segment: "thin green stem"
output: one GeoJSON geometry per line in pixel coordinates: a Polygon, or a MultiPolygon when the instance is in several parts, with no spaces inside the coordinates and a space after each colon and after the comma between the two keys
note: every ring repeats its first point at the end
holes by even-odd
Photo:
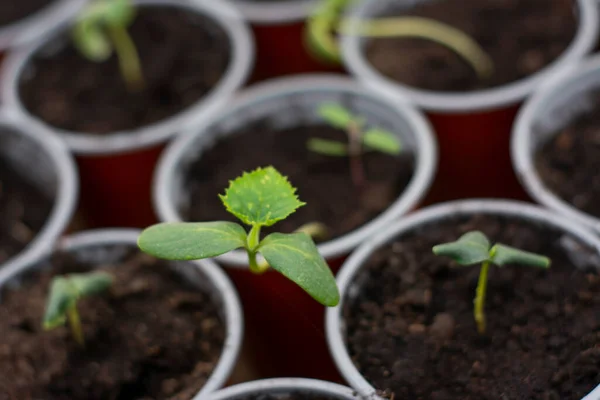
{"type": "Polygon", "coordinates": [[[366,181],[364,167],[362,160],[362,134],[360,124],[353,122],[348,127],[347,132],[349,140],[349,147],[348,145],[350,163],[351,175],[354,185],[359,189],[363,188],[365,181],[366,181]]]}
{"type": "Polygon", "coordinates": [[[247,246],[248,250],[253,251],[255,251],[258,246],[260,242],[260,234],[261,226],[259,225],[254,225],[248,235],[247,240],[247,246]]]}
{"type": "Polygon", "coordinates": [[[259,274],[264,273],[269,267],[268,263],[264,262],[258,263],[257,258],[257,249],[260,243],[260,235],[261,225],[254,225],[248,235],[247,240],[247,247],[249,262],[250,271],[254,273],[259,274]]]}
{"type": "Polygon", "coordinates": [[[476,291],[476,297],[474,301],[474,317],[477,324],[477,327],[480,334],[484,334],[486,329],[485,312],[484,310],[485,306],[485,300],[487,285],[487,280],[489,268],[490,263],[487,261],[483,263],[481,268],[476,291]]]}
{"type": "Polygon", "coordinates": [[[72,334],[77,343],[81,346],[85,346],[85,342],[83,332],[79,315],[77,309],[76,303],[74,303],[67,309],[67,315],[72,334]]]}
{"type": "Polygon", "coordinates": [[[136,91],[141,90],[144,86],[144,80],[139,56],[134,43],[126,28],[118,26],[109,26],[107,30],[112,42],[118,58],[121,73],[129,90],[136,91]]]}

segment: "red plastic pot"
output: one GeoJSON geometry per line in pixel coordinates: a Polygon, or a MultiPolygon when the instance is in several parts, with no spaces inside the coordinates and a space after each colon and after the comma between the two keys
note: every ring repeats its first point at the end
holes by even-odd
{"type": "MultiPolygon", "coordinates": [[[[376,95],[349,78],[333,75],[309,75],[293,78],[282,78],[258,85],[245,91],[224,110],[201,121],[199,125],[183,134],[169,146],[159,164],[155,181],[154,196],[157,212],[162,222],[183,221],[182,210],[190,197],[184,177],[188,166],[199,158],[220,137],[231,134],[241,127],[260,119],[280,127],[320,121],[314,107],[318,102],[342,100],[379,125],[399,135],[407,150],[415,154],[415,172],[409,185],[399,198],[380,216],[346,235],[318,245],[319,250],[334,271],[338,269],[343,258],[362,242],[395,219],[413,210],[425,195],[435,172],[436,160],[436,147],[430,127],[423,115],[411,107],[389,102],[386,98],[376,95]]],[[[325,310],[294,284],[272,271],[260,276],[252,275],[247,268],[247,254],[235,250],[216,259],[226,267],[241,295],[247,322],[246,335],[259,361],[263,376],[298,376],[336,380],[337,373],[326,350],[323,322],[325,310]]]]}
{"type": "MultiPolygon", "coordinates": [[[[596,0],[577,0],[579,20],[579,26],[574,40],[561,56],[543,70],[525,79],[496,88],[468,93],[441,93],[416,89],[396,82],[382,75],[370,64],[363,51],[366,39],[355,36],[342,36],[341,44],[345,67],[358,79],[365,84],[402,101],[410,102],[426,111],[436,132],[440,148],[440,159],[439,172],[428,203],[463,198],[486,197],[526,198],[511,167],[509,146],[511,129],[518,108],[525,98],[550,76],[571,63],[579,61],[593,50],[598,34],[598,13],[596,0]]],[[[395,0],[361,1],[348,10],[348,16],[355,18],[372,18],[384,15],[395,5],[399,5],[395,0]]]]}
{"type": "Polygon", "coordinates": [[[83,213],[89,225],[97,227],[123,226],[144,227],[156,221],[151,204],[151,181],[158,156],[166,143],[195,119],[213,113],[226,103],[232,94],[246,82],[253,60],[254,48],[249,29],[235,8],[225,1],[211,2],[189,2],[185,0],[136,0],[136,4],[143,7],[162,6],[179,7],[208,16],[221,26],[230,39],[232,53],[230,65],[218,85],[206,96],[182,112],[160,122],[129,131],[123,131],[102,135],[65,131],[48,125],[29,112],[20,101],[19,82],[27,77],[28,62],[33,56],[56,45],[56,38],[71,26],[66,24],[56,33],[7,57],[1,83],[3,99],[7,107],[13,110],[34,126],[58,133],[66,142],[71,152],[76,155],[80,170],[81,180],[83,213]]]}
{"type": "Polygon", "coordinates": [[[238,0],[234,2],[252,27],[255,36],[257,56],[253,80],[257,81],[287,75],[317,72],[337,72],[343,70],[340,66],[324,63],[314,58],[308,51],[305,44],[304,36],[305,22],[310,13],[319,0],[292,0],[273,2],[260,2],[253,0],[238,0]]]}

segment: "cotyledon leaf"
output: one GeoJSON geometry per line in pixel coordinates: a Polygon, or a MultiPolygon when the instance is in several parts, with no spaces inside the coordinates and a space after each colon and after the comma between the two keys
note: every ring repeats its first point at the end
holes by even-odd
{"type": "Polygon", "coordinates": [[[307,143],[307,148],[311,151],[321,154],[329,156],[348,156],[348,148],[347,144],[336,141],[318,138],[310,138],[307,143]]]}
{"type": "Polygon", "coordinates": [[[490,252],[491,256],[490,261],[496,265],[501,266],[508,264],[514,264],[544,268],[549,268],[551,262],[549,258],[544,256],[522,250],[501,244],[495,244],[490,252]]]}
{"type": "Polygon", "coordinates": [[[489,260],[490,256],[490,243],[486,236],[481,232],[477,231],[472,231],[463,235],[456,241],[438,245],[433,248],[434,254],[449,257],[458,263],[465,266],[474,264],[489,260]]]}
{"type": "Polygon", "coordinates": [[[45,330],[49,330],[65,324],[66,320],[66,313],[69,307],[76,303],[78,295],[76,291],[64,276],[53,277],[50,287],[50,291],[46,305],[46,308],[43,321],[43,326],[45,330]]]}
{"type": "Polygon", "coordinates": [[[394,133],[378,128],[374,128],[366,131],[362,137],[364,145],[368,148],[392,155],[400,154],[401,150],[401,143],[394,133]]]}
{"type": "Polygon", "coordinates": [[[152,226],[144,230],[138,238],[138,245],[144,252],[159,258],[171,260],[193,260],[214,257],[245,246],[247,233],[244,228],[236,223],[224,221],[216,222],[184,223],[163,223],[152,226]]]}
{"type": "Polygon", "coordinates": [[[304,233],[285,234],[274,233],[267,236],[261,243],[258,250],[264,257],[272,268],[279,272],[298,285],[321,304],[331,307],[336,306],[339,302],[339,293],[335,279],[329,267],[319,252],[312,239],[304,233]]]}

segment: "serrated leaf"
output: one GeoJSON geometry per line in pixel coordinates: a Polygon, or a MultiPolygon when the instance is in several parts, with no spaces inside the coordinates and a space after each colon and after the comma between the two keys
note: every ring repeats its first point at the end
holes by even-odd
{"type": "Polygon", "coordinates": [[[499,266],[503,266],[509,264],[514,264],[544,268],[550,268],[551,260],[547,257],[501,244],[496,244],[492,249],[490,253],[491,255],[491,262],[499,266]]]}
{"type": "Polygon", "coordinates": [[[336,141],[329,140],[317,138],[311,138],[307,143],[307,148],[311,151],[321,154],[329,156],[347,156],[348,153],[346,144],[336,141]]]}
{"type": "Polygon", "coordinates": [[[284,234],[274,233],[267,236],[261,243],[258,250],[264,257],[272,268],[279,272],[298,285],[321,304],[331,307],[336,306],[339,302],[339,293],[335,279],[328,265],[318,251],[316,246],[310,237],[304,233],[284,234]]]}
{"type": "Polygon", "coordinates": [[[356,122],[353,114],[348,110],[346,108],[334,103],[324,103],[319,106],[318,110],[318,114],[327,122],[332,126],[342,129],[347,129],[352,122],[356,122]]]}
{"type": "Polygon", "coordinates": [[[296,190],[287,179],[274,168],[270,166],[263,168],[259,168],[249,173],[245,172],[242,176],[235,179],[226,190],[224,195],[219,196],[228,211],[247,225],[270,226],[277,222],[286,218],[300,207],[306,204],[298,200],[296,190]]]}
{"type": "Polygon", "coordinates": [[[138,245],[142,251],[158,258],[170,260],[194,260],[214,257],[245,246],[247,234],[243,227],[236,223],[223,221],[215,222],[187,223],[163,223],[152,226],[144,230],[138,238],[138,245]]]}
{"type": "Polygon", "coordinates": [[[461,236],[457,241],[438,245],[433,248],[434,255],[446,256],[451,258],[458,263],[465,266],[483,262],[489,259],[490,255],[490,243],[486,236],[482,232],[476,231],[472,231],[461,236]]]}
{"type": "Polygon", "coordinates": [[[103,293],[112,285],[113,277],[109,274],[105,272],[91,272],[93,273],[79,274],[71,274],[67,276],[67,278],[76,291],[79,297],[85,297],[103,293]]]}
{"type": "Polygon", "coordinates": [[[43,326],[45,330],[49,330],[65,324],[66,320],[66,312],[70,306],[76,303],[78,297],[75,289],[68,281],[65,277],[59,276],[52,279],[43,322],[43,326]]]}
{"type": "Polygon", "coordinates": [[[364,133],[362,137],[363,143],[368,148],[388,154],[395,155],[400,154],[401,150],[401,143],[395,134],[388,131],[376,128],[373,128],[364,133]]]}

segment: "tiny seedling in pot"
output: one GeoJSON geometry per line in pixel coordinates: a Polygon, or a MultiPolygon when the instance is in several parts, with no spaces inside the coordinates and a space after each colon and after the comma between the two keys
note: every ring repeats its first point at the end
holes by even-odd
{"type": "Polygon", "coordinates": [[[129,90],[134,91],[142,89],[144,85],[143,75],[138,53],[134,43],[127,30],[135,18],[136,11],[130,0],[96,0],[88,5],[76,21],[72,31],[72,36],[75,46],[84,57],[94,62],[104,62],[115,52],[117,56],[122,76],[129,90]]]}
{"type": "Polygon", "coordinates": [[[524,266],[528,266],[544,268],[549,268],[551,261],[547,257],[497,243],[492,247],[489,240],[482,232],[477,231],[473,231],[464,234],[457,241],[438,245],[433,248],[434,254],[449,257],[462,266],[468,266],[476,264],[481,264],[481,268],[474,303],[474,317],[480,334],[485,333],[486,325],[484,308],[489,268],[490,264],[502,267],[508,264],[519,264],[524,266]]]}
{"type": "Polygon", "coordinates": [[[73,336],[77,343],[83,346],[85,342],[77,306],[78,301],[83,298],[101,294],[108,290],[112,284],[113,279],[110,274],[103,272],[89,272],[91,273],[72,274],[54,277],[52,281],[48,298],[43,323],[44,330],[51,330],[63,325],[68,321],[73,336]]]}
{"type": "Polygon", "coordinates": [[[348,139],[347,143],[319,138],[311,138],[307,143],[308,150],[328,156],[344,157],[349,156],[351,175],[354,185],[361,189],[366,181],[362,155],[366,150],[377,151],[392,155],[398,155],[401,151],[401,143],[395,134],[380,128],[366,128],[366,119],[335,103],[325,103],[320,105],[318,111],[321,117],[331,126],[345,131],[348,139]]]}
{"type": "Polygon", "coordinates": [[[272,233],[261,240],[260,233],[262,227],[268,227],[286,218],[305,204],[298,199],[295,188],[274,167],[264,167],[242,175],[231,182],[224,195],[219,195],[226,209],[250,228],[249,232],[238,223],[223,221],[191,223],[164,223],[155,225],[144,230],[138,240],[138,245],[144,252],[159,258],[171,260],[194,260],[215,257],[237,249],[244,249],[248,255],[250,271],[260,274],[271,267],[298,285],[317,301],[326,306],[336,306],[339,301],[339,292],[332,273],[310,236],[306,233],[300,232],[288,234],[272,233]],[[260,262],[257,258],[258,253],[264,257],[266,263],[260,262]]]}

